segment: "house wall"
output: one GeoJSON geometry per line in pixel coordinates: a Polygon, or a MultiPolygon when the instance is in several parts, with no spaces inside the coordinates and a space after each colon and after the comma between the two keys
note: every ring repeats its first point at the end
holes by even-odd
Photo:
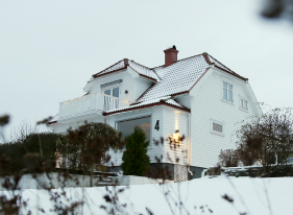
{"type": "Polygon", "coordinates": [[[256,108],[258,104],[254,104],[252,96],[247,89],[245,81],[228,74],[212,68],[208,72],[196,85],[190,93],[193,97],[191,110],[192,118],[191,128],[192,144],[192,165],[194,166],[207,168],[215,165],[218,161],[218,156],[221,150],[230,149],[235,148],[237,139],[236,132],[241,126],[240,122],[250,116],[259,116],[259,113],[256,108]],[[233,103],[229,103],[222,100],[222,95],[223,81],[228,81],[233,84],[233,103]],[[218,122],[223,124],[223,135],[215,134],[212,130],[212,121],[218,122]],[[240,98],[242,97],[248,100],[248,111],[240,110],[240,98]]]}
{"type": "Polygon", "coordinates": [[[164,147],[165,147],[164,162],[167,163],[179,164],[186,165],[188,162],[188,144],[190,140],[189,129],[189,113],[175,109],[170,107],[164,106],[164,138],[165,140],[169,137],[172,137],[176,130],[179,130],[179,133],[182,137],[184,134],[185,138],[180,144],[175,146],[177,146],[175,149],[174,145],[170,145],[170,141],[165,141],[164,147]],[[180,160],[175,160],[178,158],[180,160]]]}
{"type": "Polygon", "coordinates": [[[184,106],[190,109],[191,107],[191,98],[192,98],[191,96],[187,94],[188,95],[177,96],[175,100],[177,101],[184,106]]]}
{"type": "Polygon", "coordinates": [[[137,77],[139,78],[136,78],[135,82],[134,82],[136,90],[135,91],[135,95],[136,99],[140,97],[151,85],[154,82],[151,82],[151,81],[147,79],[142,77],[137,77]]]}

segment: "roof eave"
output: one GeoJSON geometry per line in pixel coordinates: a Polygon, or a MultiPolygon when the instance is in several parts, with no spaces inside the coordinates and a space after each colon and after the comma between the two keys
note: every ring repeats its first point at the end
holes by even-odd
{"type": "Polygon", "coordinates": [[[164,105],[174,108],[190,113],[191,112],[190,109],[189,109],[185,107],[180,107],[161,101],[159,102],[158,102],[151,104],[146,105],[138,107],[128,108],[130,109],[121,110],[109,112],[105,112],[104,111],[103,116],[107,116],[120,113],[125,112],[136,110],[148,108],[161,105],[164,105]]]}
{"type": "Polygon", "coordinates": [[[94,79],[100,77],[114,73],[120,71],[128,69],[127,68],[127,66],[124,67],[120,69],[114,70],[110,72],[101,74],[100,75],[98,74],[93,75],[93,77],[94,79]]]}

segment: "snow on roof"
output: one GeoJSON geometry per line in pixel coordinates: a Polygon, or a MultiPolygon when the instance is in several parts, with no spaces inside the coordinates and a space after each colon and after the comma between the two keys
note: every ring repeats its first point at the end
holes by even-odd
{"type": "Polygon", "coordinates": [[[158,81],[159,81],[159,77],[154,71],[149,68],[135,62],[136,61],[131,60],[129,61],[128,62],[129,66],[134,70],[140,74],[144,75],[145,76],[150,77],[158,81]]]}
{"type": "Polygon", "coordinates": [[[230,73],[234,75],[243,79],[247,79],[243,77],[233,71],[226,66],[210,55],[208,55],[208,57],[209,61],[217,67],[230,73]]]}
{"type": "Polygon", "coordinates": [[[169,96],[164,96],[166,97],[161,97],[140,102],[134,102],[130,104],[130,106],[122,108],[117,109],[113,111],[105,112],[104,115],[108,115],[113,114],[119,112],[129,111],[130,110],[143,108],[147,106],[152,106],[165,104],[166,105],[176,107],[183,110],[188,111],[190,110],[177,102],[169,96]]]}
{"type": "Polygon", "coordinates": [[[97,77],[108,73],[113,72],[117,70],[119,70],[125,68],[125,60],[121,60],[111,66],[102,71],[99,72],[94,75],[94,77],[97,77]]]}
{"type": "Polygon", "coordinates": [[[145,76],[152,79],[156,81],[159,81],[159,78],[157,74],[152,70],[147,67],[137,63],[135,61],[126,59],[122,59],[124,60],[121,60],[104,70],[92,76],[97,77],[104,75],[127,68],[127,66],[131,67],[132,69],[140,75],[145,76]]]}
{"type": "Polygon", "coordinates": [[[159,67],[154,69],[161,78],[160,82],[156,84],[143,95],[138,101],[143,101],[155,98],[176,94],[182,92],[189,91],[196,81],[199,79],[209,66],[205,59],[203,55],[198,55],[186,59],[180,60],[173,64],[169,66],[165,67],[159,67]]]}

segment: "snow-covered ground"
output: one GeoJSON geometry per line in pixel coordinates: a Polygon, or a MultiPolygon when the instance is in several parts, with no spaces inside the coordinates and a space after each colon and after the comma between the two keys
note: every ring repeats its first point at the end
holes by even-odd
{"type": "MultiPolygon", "coordinates": [[[[233,215],[245,212],[248,214],[261,215],[272,214],[293,215],[293,178],[286,177],[280,178],[255,178],[243,177],[237,178],[222,176],[217,178],[204,178],[180,183],[160,185],[156,184],[144,185],[133,185],[128,188],[122,186],[116,187],[116,191],[121,189],[126,188],[123,192],[118,193],[119,202],[118,207],[122,211],[114,214],[148,214],[146,207],[155,215],[170,214],[188,214],[206,214],[233,215]],[[234,202],[230,203],[221,196],[228,195],[234,202]],[[182,213],[180,213],[180,200],[182,203],[182,213]],[[120,206],[126,203],[126,207],[120,206]]],[[[66,197],[70,200],[67,200],[63,197],[59,197],[58,200],[63,199],[61,203],[55,204],[62,207],[70,202],[85,200],[85,204],[77,210],[81,214],[82,210],[84,214],[108,214],[101,206],[103,204],[108,212],[113,205],[105,201],[104,196],[110,194],[110,198],[114,193],[114,187],[108,187],[108,192],[105,187],[96,187],[94,188],[66,188],[66,197]]],[[[56,212],[50,212],[50,209],[54,209],[54,205],[50,199],[48,191],[42,190],[29,189],[20,191],[24,200],[28,200],[28,206],[23,212],[30,210],[35,214],[43,214],[39,208],[43,210],[45,214],[56,214],[56,212]]],[[[56,189],[50,192],[61,194],[62,190],[56,189]]],[[[7,192],[1,191],[2,195],[7,192]]]]}

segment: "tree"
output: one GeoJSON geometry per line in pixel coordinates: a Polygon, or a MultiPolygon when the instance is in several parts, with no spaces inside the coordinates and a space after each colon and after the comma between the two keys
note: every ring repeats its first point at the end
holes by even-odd
{"type": "Polygon", "coordinates": [[[149,144],[149,141],[146,141],[146,136],[142,129],[140,127],[136,126],[133,133],[128,137],[127,138],[126,145],[126,149],[123,154],[122,160],[123,160],[121,167],[123,171],[124,175],[134,175],[143,176],[145,173],[150,163],[150,159],[148,155],[147,154],[147,148],[149,144]]]}
{"type": "Polygon", "coordinates": [[[115,129],[108,125],[103,123],[87,123],[74,130],[70,129],[62,142],[62,146],[59,149],[63,158],[65,155],[67,159],[63,159],[68,162],[64,165],[72,169],[77,169],[85,171],[91,170],[92,171],[96,165],[101,165],[102,163],[106,163],[110,160],[110,156],[106,154],[109,149],[117,150],[119,149],[121,150],[125,144],[125,142],[122,137],[121,133],[118,133],[115,129]]]}
{"type": "Polygon", "coordinates": [[[238,160],[239,160],[238,158],[237,151],[232,149],[229,149],[225,150],[221,150],[219,157],[219,163],[217,163],[221,166],[226,167],[237,167],[238,165],[238,160]]]}
{"type": "Polygon", "coordinates": [[[238,145],[238,149],[241,153],[240,159],[245,165],[247,164],[251,165],[253,162],[258,161],[263,165],[264,173],[265,176],[269,176],[271,171],[271,167],[276,163],[286,164],[289,158],[292,157],[293,147],[293,120],[291,112],[291,108],[286,108],[282,110],[280,109],[275,109],[270,111],[266,114],[258,121],[254,123],[248,123],[242,126],[238,133],[239,140],[238,145]]]}

